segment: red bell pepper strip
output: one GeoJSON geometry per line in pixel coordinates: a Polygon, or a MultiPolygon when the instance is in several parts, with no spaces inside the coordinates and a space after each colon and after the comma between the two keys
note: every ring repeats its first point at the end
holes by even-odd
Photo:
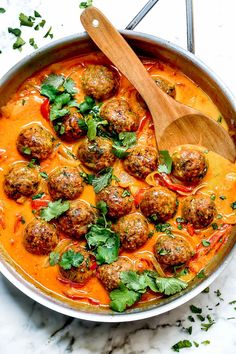
{"type": "Polygon", "coordinates": [[[186,186],[179,184],[173,183],[171,179],[167,174],[163,173],[157,173],[155,176],[155,177],[159,182],[159,183],[172,190],[177,192],[178,193],[182,194],[182,193],[186,194],[190,194],[196,187],[195,185],[187,186],[186,186]]]}
{"type": "Polygon", "coordinates": [[[191,237],[192,236],[196,233],[195,232],[193,225],[189,223],[187,223],[186,227],[187,231],[191,237]]]}
{"type": "Polygon", "coordinates": [[[49,202],[50,202],[49,197],[46,195],[45,194],[42,198],[31,200],[31,206],[33,210],[38,210],[44,207],[47,207],[49,202]]]}
{"type": "Polygon", "coordinates": [[[142,199],[144,194],[147,190],[149,188],[141,188],[134,196],[134,203],[136,208],[140,206],[139,205],[142,199]]]}
{"type": "Polygon", "coordinates": [[[41,105],[40,110],[43,117],[44,118],[48,121],[51,119],[49,119],[50,111],[50,103],[48,98],[46,98],[41,105]]]}
{"type": "Polygon", "coordinates": [[[145,125],[146,125],[146,123],[150,121],[150,117],[149,114],[146,114],[140,121],[139,126],[136,133],[137,133],[138,138],[139,137],[143,130],[145,125]]]}
{"type": "Polygon", "coordinates": [[[16,233],[18,230],[21,224],[25,223],[24,218],[18,213],[16,213],[16,220],[15,220],[13,232],[16,233]]]}

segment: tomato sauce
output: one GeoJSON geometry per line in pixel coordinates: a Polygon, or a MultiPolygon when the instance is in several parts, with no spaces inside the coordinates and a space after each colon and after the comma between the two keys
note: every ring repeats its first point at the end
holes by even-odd
{"type": "MultiPolygon", "coordinates": [[[[25,250],[22,241],[23,232],[25,225],[22,220],[27,224],[34,218],[32,211],[32,201],[29,197],[22,205],[8,198],[1,187],[0,192],[0,244],[12,260],[31,281],[41,288],[50,292],[56,296],[65,299],[71,299],[76,302],[104,306],[109,305],[109,296],[98,279],[94,276],[82,288],[75,287],[71,284],[60,279],[57,266],[49,266],[48,256],[40,256],[31,254],[25,250]]],[[[10,165],[17,161],[25,161],[16,149],[16,139],[22,128],[33,122],[40,124],[55,135],[48,118],[48,103],[39,91],[42,80],[47,75],[53,73],[71,77],[75,81],[78,91],[75,97],[80,103],[84,100],[84,95],[81,85],[81,76],[88,63],[107,64],[108,60],[100,53],[92,53],[92,54],[63,61],[52,65],[35,74],[24,82],[5,107],[2,108],[0,123],[0,185],[3,185],[4,177],[10,165]]],[[[214,196],[217,211],[216,220],[214,220],[219,226],[224,225],[219,237],[219,230],[213,230],[212,226],[201,231],[191,232],[185,224],[180,231],[177,226],[176,218],[181,216],[181,207],[184,196],[179,194],[179,204],[177,213],[172,220],[168,221],[172,226],[174,233],[186,239],[197,253],[188,265],[190,270],[188,274],[181,276],[180,279],[189,282],[205,267],[218,250],[221,245],[230,236],[231,226],[236,223],[236,214],[230,205],[236,200],[236,167],[222,157],[212,152],[207,152],[202,147],[197,147],[205,152],[209,163],[209,169],[197,192],[199,194],[214,196]],[[210,251],[202,250],[201,243],[203,238],[212,240],[212,246],[210,251]],[[222,238],[219,246],[219,238],[222,238]],[[217,220],[217,215],[221,216],[217,220]]],[[[154,78],[163,78],[174,84],[176,89],[176,100],[188,105],[217,120],[220,113],[209,97],[193,82],[180,71],[168,64],[155,60],[144,59],[143,62],[149,73],[154,78]]],[[[128,100],[134,109],[139,110],[140,125],[137,133],[138,143],[156,146],[151,116],[145,109],[141,110],[137,106],[135,90],[124,76],[120,75],[121,82],[117,96],[128,100]]],[[[41,162],[41,170],[48,174],[58,166],[78,166],[80,162],[70,157],[68,150],[75,155],[81,140],[72,144],[63,142],[47,160],[41,162]]],[[[146,181],[141,181],[127,174],[124,170],[122,161],[117,159],[114,165],[114,173],[120,180],[119,185],[123,187],[129,187],[138,205],[141,191],[159,183],[154,174],[148,177],[146,181]]],[[[121,251],[119,255],[131,258],[140,270],[144,269],[146,263],[153,261],[153,246],[161,233],[154,230],[154,225],[148,224],[153,234],[144,245],[136,251],[132,252],[121,251]]],[[[95,205],[95,196],[92,186],[86,185],[80,198],[95,205]]],[[[146,294],[141,301],[149,301],[158,295],[146,294]]],[[[160,275],[169,275],[157,264],[160,275]]],[[[43,180],[39,190],[46,190],[46,182],[43,180]]],[[[227,128],[226,124],[223,119],[222,125],[227,128]]]]}

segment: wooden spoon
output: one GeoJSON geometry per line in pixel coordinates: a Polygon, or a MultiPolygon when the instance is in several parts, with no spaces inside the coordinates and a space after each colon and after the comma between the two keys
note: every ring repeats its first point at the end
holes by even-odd
{"type": "Polygon", "coordinates": [[[145,101],[149,109],[153,119],[155,130],[155,134],[158,146],[161,150],[173,148],[175,146],[187,144],[201,145],[208,149],[213,151],[234,162],[236,157],[235,145],[228,133],[221,125],[211,118],[204,115],[200,112],[176,101],[163,92],[156,84],[150,76],[137,56],[125,40],[104,15],[96,7],[88,7],[81,15],[81,22],[91,38],[100,49],[111,61],[126,77],[138,91],[145,101]]]}

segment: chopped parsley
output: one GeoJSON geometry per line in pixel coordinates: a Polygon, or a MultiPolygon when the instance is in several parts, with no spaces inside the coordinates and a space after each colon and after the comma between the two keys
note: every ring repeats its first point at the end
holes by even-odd
{"type": "Polygon", "coordinates": [[[236,201],[232,203],[230,204],[232,205],[230,205],[233,210],[235,210],[236,208],[236,201]]]}
{"type": "Polygon", "coordinates": [[[13,49],[19,49],[20,51],[22,50],[22,46],[25,45],[26,42],[20,37],[17,37],[16,41],[13,43],[13,49]]]}
{"type": "Polygon", "coordinates": [[[190,309],[192,313],[199,314],[203,313],[202,312],[202,309],[197,307],[194,305],[190,305],[190,309]]]}
{"type": "Polygon", "coordinates": [[[202,341],[201,344],[205,345],[209,345],[210,343],[210,341],[208,340],[204,340],[206,341],[202,341]]]}
{"type": "Polygon", "coordinates": [[[36,43],[35,42],[34,38],[30,38],[29,40],[29,44],[35,49],[38,49],[38,47],[36,43]]]}
{"type": "Polygon", "coordinates": [[[96,176],[92,174],[88,174],[84,172],[80,172],[80,176],[82,177],[84,182],[90,185],[92,185],[92,183],[95,177],[96,176]]]}
{"type": "MultiPolygon", "coordinates": [[[[164,233],[169,236],[173,236],[172,233],[172,228],[171,224],[167,223],[162,224],[160,223],[155,225],[157,231],[160,232],[164,233]]],[[[153,218],[152,219],[153,221],[153,218]]]]}
{"type": "Polygon", "coordinates": [[[92,6],[93,2],[93,0],[86,0],[88,1],[81,2],[79,6],[81,9],[84,9],[90,6],[92,6]]]}
{"type": "Polygon", "coordinates": [[[205,272],[203,268],[197,275],[197,278],[201,279],[205,278],[205,272]]]}
{"type": "Polygon", "coordinates": [[[129,190],[125,189],[122,194],[121,197],[124,198],[128,196],[131,196],[131,192],[129,190]]]}
{"type": "Polygon", "coordinates": [[[8,27],[8,33],[10,33],[16,36],[16,37],[20,37],[21,35],[21,30],[17,28],[14,28],[8,27]]]}
{"type": "Polygon", "coordinates": [[[59,262],[60,256],[61,255],[57,252],[51,252],[49,256],[49,262],[50,266],[54,266],[55,265],[59,262]]]}
{"type": "Polygon", "coordinates": [[[201,330],[206,331],[208,331],[210,327],[214,324],[215,324],[215,321],[211,319],[211,316],[209,315],[207,315],[208,323],[202,323],[201,326],[201,330]]]}
{"type": "Polygon", "coordinates": [[[70,205],[68,201],[63,201],[60,199],[58,200],[53,202],[49,202],[48,206],[46,208],[42,208],[40,211],[40,217],[46,221],[50,221],[55,218],[57,218],[69,209],[70,205]]]}
{"type": "Polygon", "coordinates": [[[45,172],[43,171],[39,173],[42,178],[47,179],[48,179],[48,174],[45,172]]]}
{"type": "Polygon", "coordinates": [[[225,200],[226,198],[226,196],[222,195],[218,197],[222,200],[225,200]]]}
{"type": "Polygon", "coordinates": [[[0,14],[5,13],[7,11],[3,8],[0,8],[0,14]]]}
{"type": "Polygon", "coordinates": [[[42,197],[44,194],[44,192],[40,193],[39,193],[31,197],[33,198],[30,199],[34,200],[42,198],[42,197]]]}
{"type": "Polygon", "coordinates": [[[20,22],[20,26],[24,26],[31,27],[35,24],[34,23],[35,18],[31,16],[28,16],[23,13],[20,13],[19,18],[20,22]]]}
{"type": "Polygon", "coordinates": [[[51,25],[50,27],[44,36],[44,38],[50,37],[52,39],[53,38],[53,34],[51,33],[52,29],[51,25]]]}
{"type": "Polygon", "coordinates": [[[118,138],[114,139],[113,138],[114,142],[112,146],[113,147],[112,151],[115,156],[121,159],[122,159],[126,158],[129,154],[127,151],[128,149],[132,147],[137,143],[137,139],[136,134],[135,132],[121,132],[118,136],[118,138]]]}
{"type": "Polygon", "coordinates": [[[216,197],[216,196],[217,195],[213,194],[210,196],[211,200],[215,201],[216,197]]]}
{"type": "Polygon", "coordinates": [[[192,343],[188,340],[182,340],[178,342],[171,347],[172,350],[176,352],[178,352],[181,350],[179,349],[188,348],[192,347],[192,343]]]}
{"type": "Polygon", "coordinates": [[[26,146],[24,148],[23,146],[21,150],[22,152],[23,153],[27,155],[31,155],[32,152],[30,148],[26,146]]]}
{"type": "Polygon", "coordinates": [[[211,243],[209,243],[211,242],[204,239],[202,240],[202,244],[205,248],[206,247],[210,246],[211,243]]]}
{"type": "Polygon", "coordinates": [[[213,230],[217,230],[218,228],[218,227],[217,223],[212,223],[212,225],[211,225],[213,229],[213,230]]]}
{"type": "Polygon", "coordinates": [[[26,165],[30,168],[35,168],[38,164],[38,160],[34,158],[35,159],[31,159],[31,161],[26,165]]]}
{"type": "Polygon", "coordinates": [[[189,321],[191,322],[195,322],[195,320],[193,316],[189,315],[188,318],[189,321]]]}
{"type": "Polygon", "coordinates": [[[172,169],[172,159],[168,151],[166,150],[161,150],[159,151],[160,157],[159,155],[160,162],[158,167],[158,171],[159,173],[163,173],[170,174],[172,169]]]}
{"type": "Polygon", "coordinates": [[[220,114],[217,119],[218,124],[219,123],[222,123],[223,118],[220,114]]]}
{"type": "Polygon", "coordinates": [[[39,18],[43,17],[40,15],[38,11],[34,10],[34,17],[39,18]]]}

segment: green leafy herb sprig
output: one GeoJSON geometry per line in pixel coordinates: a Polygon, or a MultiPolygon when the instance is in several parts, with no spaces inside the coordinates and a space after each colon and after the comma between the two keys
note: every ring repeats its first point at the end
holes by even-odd
{"type": "Polygon", "coordinates": [[[80,173],[80,174],[83,179],[85,183],[92,185],[96,194],[98,193],[110,184],[111,181],[114,176],[113,175],[113,169],[111,166],[100,171],[97,175],[89,174],[88,174],[84,172],[80,173]]]}
{"type": "Polygon", "coordinates": [[[160,162],[158,167],[158,171],[159,173],[163,173],[170,174],[172,169],[172,159],[168,151],[166,150],[160,150],[159,153],[159,158],[160,162]]]}
{"type": "Polygon", "coordinates": [[[57,218],[69,209],[70,205],[68,201],[62,201],[61,199],[53,202],[49,202],[48,206],[46,208],[42,208],[40,211],[40,217],[46,221],[48,222],[52,220],[53,219],[57,218]]]}
{"type": "Polygon", "coordinates": [[[135,145],[136,145],[137,141],[136,133],[134,132],[121,132],[116,139],[113,139],[113,143],[112,147],[113,147],[112,151],[114,155],[120,159],[123,159],[129,155],[129,154],[127,151],[127,150],[135,145]]]}
{"type": "Polygon", "coordinates": [[[62,268],[66,270],[70,270],[73,267],[79,267],[82,263],[84,260],[84,256],[79,252],[75,252],[74,250],[70,249],[69,250],[65,252],[60,256],[61,255],[57,252],[51,252],[49,256],[49,264],[52,266],[59,264],[62,268]]]}
{"type": "Polygon", "coordinates": [[[88,1],[81,2],[79,6],[81,9],[84,9],[88,7],[93,5],[93,0],[86,0],[88,1]]]}
{"type": "Polygon", "coordinates": [[[187,283],[179,279],[175,278],[165,278],[159,277],[157,273],[153,271],[145,271],[140,274],[138,272],[130,271],[125,272],[121,272],[120,277],[121,282],[119,288],[111,291],[110,294],[111,303],[110,304],[111,309],[118,312],[123,312],[127,308],[131,306],[140,299],[143,293],[150,289],[154,292],[162,293],[168,296],[173,295],[179,292],[187,287],[187,283]]]}
{"type": "Polygon", "coordinates": [[[100,265],[105,263],[109,264],[117,260],[119,251],[120,243],[119,236],[113,231],[110,228],[97,225],[92,225],[89,231],[85,236],[87,243],[87,248],[93,252],[96,258],[96,262],[100,265]]]}

